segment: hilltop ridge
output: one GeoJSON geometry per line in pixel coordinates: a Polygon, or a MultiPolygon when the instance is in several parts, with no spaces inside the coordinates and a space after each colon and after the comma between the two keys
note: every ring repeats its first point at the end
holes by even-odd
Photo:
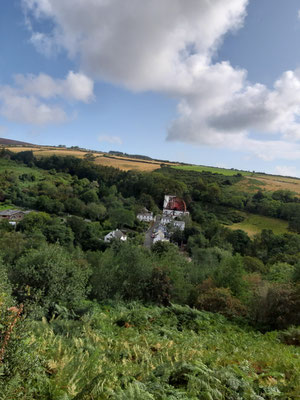
{"type": "Polygon", "coordinates": [[[0,138],[0,145],[18,146],[37,146],[37,145],[25,142],[9,139],[4,138],[0,138]]]}

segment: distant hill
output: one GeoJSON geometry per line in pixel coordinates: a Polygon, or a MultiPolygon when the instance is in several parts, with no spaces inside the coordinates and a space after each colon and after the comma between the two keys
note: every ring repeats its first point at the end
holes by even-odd
{"type": "Polygon", "coordinates": [[[19,141],[4,138],[0,138],[0,145],[18,146],[37,146],[35,145],[30,143],[19,141]]]}

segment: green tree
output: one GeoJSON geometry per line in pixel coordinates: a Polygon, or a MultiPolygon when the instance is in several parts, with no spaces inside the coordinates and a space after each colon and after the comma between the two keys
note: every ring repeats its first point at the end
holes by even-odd
{"type": "Polygon", "coordinates": [[[250,239],[247,233],[242,230],[238,229],[239,230],[234,230],[229,232],[227,238],[227,239],[232,246],[235,253],[240,253],[238,254],[244,255],[247,250],[249,247],[250,243],[250,239]]]}
{"type": "Polygon", "coordinates": [[[104,219],[105,216],[107,211],[105,206],[102,204],[90,203],[86,205],[85,212],[86,217],[92,220],[100,220],[104,219]]]}
{"type": "Polygon", "coordinates": [[[133,211],[130,211],[123,208],[118,208],[110,211],[109,216],[110,221],[113,227],[116,228],[132,227],[134,226],[135,218],[133,211]]]}
{"type": "Polygon", "coordinates": [[[89,254],[88,259],[93,268],[93,273],[91,279],[92,290],[91,297],[100,300],[116,298],[120,298],[126,300],[143,300],[147,299],[147,288],[151,280],[152,272],[152,265],[150,257],[146,249],[140,248],[128,243],[115,243],[112,247],[106,250],[103,254],[99,253],[89,254]]]}
{"type": "Polygon", "coordinates": [[[279,262],[271,266],[267,275],[267,279],[274,282],[283,283],[287,283],[292,282],[295,271],[295,267],[290,265],[286,263],[279,262]]]}
{"type": "Polygon", "coordinates": [[[18,229],[22,231],[32,231],[37,229],[41,229],[41,230],[47,226],[51,221],[51,217],[48,213],[42,212],[32,212],[30,213],[25,215],[23,219],[23,220],[20,221],[18,225],[18,229]]]}
{"type": "Polygon", "coordinates": [[[97,203],[99,200],[98,195],[96,190],[92,189],[86,191],[81,195],[81,199],[86,203],[97,203]]]}
{"type": "Polygon", "coordinates": [[[12,268],[11,275],[11,279],[16,288],[15,293],[20,302],[30,302],[40,306],[45,314],[52,313],[56,304],[62,305],[71,308],[84,299],[87,292],[87,284],[90,274],[90,270],[87,264],[82,258],[74,257],[58,245],[53,245],[45,244],[40,248],[31,250],[26,254],[22,256],[12,268]]]}
{"type": "Polygon", "coordinates": [[[245,271],[243,265],[243,261],[241,255],[235,255],[223,259],[218,267],[215,271],[213,276],[213,280],[216,286],[219,287],[229,288],[235,297],[244,298],[247,293],[247,284],[244,279],[245,271]]]}

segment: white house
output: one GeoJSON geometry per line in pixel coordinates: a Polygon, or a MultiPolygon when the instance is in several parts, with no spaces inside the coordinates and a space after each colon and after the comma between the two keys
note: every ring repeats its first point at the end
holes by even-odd
{"type": "Polygon", "coordinates": [[[153,244],[155,244],[157,242],[161,241],[165,242],[167,241],[168,243],[169,239],[166,239],[163,231],[159,230],[156,234],[153,240],[153,244]]]}
{"type": "Polygon", "coordinates": [[[174,227],[175,227],[181,230],[182,231],[184,231],[185,227],[185,222],[183,221],[178,221],[174,220],[173,223],[174,227]]]}
{"type": "Polygon", "coordinates": [[[115,239],[123,241],[125,241],[127,240],[127,236],[121,231],[117,229],[109,233],[104,237],[104,241],[107,243],[111,242],[111,240],[115,239]]]}
{"type": "Polygon", "coordinates": [[[173,218],[167,215],[163,215],[161,218],[160,223],[161,221],[161,224],[165,225],[173,222],[173,218]]]}
{"type": "Polygon", "coordinates": [[[150,222],[154,220],[153,212],[148,212],[150,211],[146,210],[142,212],[137,215],[137,218],[139,221],[143,221],[150,222]]]}
{"type": "Polygon", "coordinates": [[[162,225],[172,224],[170,225],[181,230],[182,232],[185,228],[185,222],[180,220],[177,220],[173,219],[173,217],[167,215],[163,215],[160,221],[162,225]]]}

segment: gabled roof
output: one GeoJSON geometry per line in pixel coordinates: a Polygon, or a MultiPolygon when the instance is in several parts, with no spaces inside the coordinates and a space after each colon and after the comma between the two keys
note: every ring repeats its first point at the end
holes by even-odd
{"type": "Polygon", "coordinates": [[[121,237],[126,236],[122,231],[118,230],[114,231],[113,232],[114,237],[120,239],[121,237]]]}
{"type": "Polygon", "coordinates": [[[0,216],[12,216],[16,214],[21,212],[22,213],[24,212],[21,210],[5,210],[0,212],[0,216]]]}

